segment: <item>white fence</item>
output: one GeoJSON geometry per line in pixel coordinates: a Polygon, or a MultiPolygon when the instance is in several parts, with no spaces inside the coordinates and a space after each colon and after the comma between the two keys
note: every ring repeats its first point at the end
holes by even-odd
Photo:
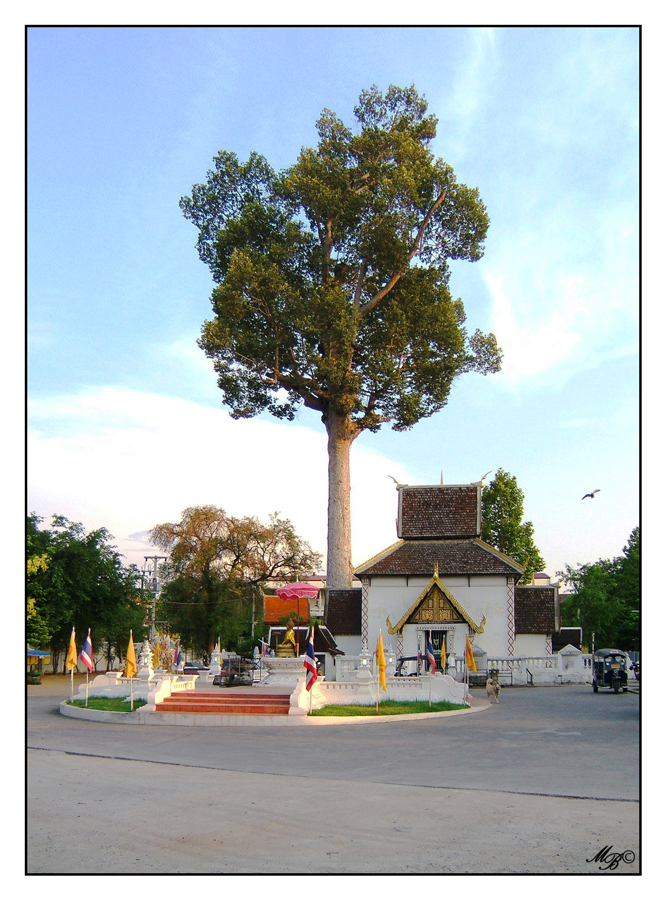
{"type": "MultiPolygon", "coordinates": [[[[583,684],[592,682],[592,657],[570,646],[552,655],[507,657],[485,656],[476,660],[478,676],[494,675],[502,685],[513,685],[518,686],[544,684],[583,684]]],[[[335,658],[335,677],[337,683],[356,681],[359,670],[365,664],[375,677],[374,656],[369,659],[358,656],[344,656],[335,658]]],[[[447,667],[447,674],[462,683],[466,677],[465,658],[456,656],[455,665],[447,667]]],[[[387,659],[387,674],[392,672],[387,659]]],[[[406,682],[415,679],[405,678],[406,682]]]]}

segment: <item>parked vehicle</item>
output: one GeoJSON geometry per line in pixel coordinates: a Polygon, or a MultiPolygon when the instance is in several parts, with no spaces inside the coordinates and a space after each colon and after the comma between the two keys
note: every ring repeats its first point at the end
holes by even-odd
{"type": "Polygon", "coordinates": [[[213,683],[219,686],[228,686],[252,683],[254,670],[258,664],[252,659],[241,657],[229,657],[222,660],[220,674],[214,676],[213,683]]]}
{"type": "Polygon", "coordinates": [[[621,689],[624,693],[628,691],[627,680],[627,657],[623,652],[616,649],[603,649],[595,651],[593,658],[592,686],[595,693],[602,687],[609,687],[617,694],[621,689]]]}
{"type": "Polygon", "coordinates": [[[206,667],[198,663],[194,662],[185,662],[183,668],[183,674],[189,675],[193,674],[198,675],[205,673],[209,671],[208,667],[206,667]]]}
{"type": "Polygon", "coordinates": [[[630,667],[633,672],[636,680],[640,680],[640,663],[641,662],[637,661],[633,663],[632,663],[631,667],[630,667]]]}

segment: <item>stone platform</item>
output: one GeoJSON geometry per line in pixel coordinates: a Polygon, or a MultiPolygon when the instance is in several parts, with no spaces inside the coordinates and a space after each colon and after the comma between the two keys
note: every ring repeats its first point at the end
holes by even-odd
{"type": "Polygon", "coordinates": [[[376,723],[399,722],[455,716],[478,712],[490,706],[485,700],[469,698],[470,708],[446,712],[398,715],[394,716],[310,717],[305,709],[294,704],[292,687],[285,685],[257,685],[232,688],[216,687],[204,682],[185,692],[173,694],[157,704],[153,712],[143,707],[130,714],[104,711],[70,706],[64,700],[60,705],[60,713],[70,717],[110,723],[162,726],[231,727],[259,727],[294,726],[319,727],[329,725],[358,725],[376,723]]]}

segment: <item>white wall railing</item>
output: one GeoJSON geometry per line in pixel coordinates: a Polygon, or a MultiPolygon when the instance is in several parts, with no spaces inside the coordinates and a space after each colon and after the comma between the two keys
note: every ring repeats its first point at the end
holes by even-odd
{"type": "MultiPolygon", "coordinates": [[[[497,673],[501,684],[510,685],[580,683],[590,683],[592,678],[591,655],[574,650],[565,650],[551,655],[535,656],[484,656],[476,659],[478,677],[483,677],[490,673],[497,673]]],[[[337,683],[355,682],[362,667],[362,656],[344,656],[335,658],[335,678],[337,683]]],[[[447,667],[447,674],[460,682],[466,679],[465,657],[455,657],[455,664],[447,667]]],[[[375,677],[374,657],[369,662],[369,670],[375,677]]],[[[394,667],[387,665],[387,676],[393,676],[394,667]]],[[[410,681],[405,677],[402,681],[410,681]]]]}

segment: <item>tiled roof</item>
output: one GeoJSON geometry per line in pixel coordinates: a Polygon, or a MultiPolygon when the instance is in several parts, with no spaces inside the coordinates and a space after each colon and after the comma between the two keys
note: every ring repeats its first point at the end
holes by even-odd
{"type": "Polygon", "coordinates": [[[279,596],[264,594],[264,619],[267,625],[279,625],[279,619],[289,615],[293,612],[298,612],[302,620],[309,620],[310,616],[310,610],[309,601],[304,598],[298,600],[292,599],[281,599],[279,596]]]}
{"type": "Polygon", "coordinates": [[[517,563],[479,539],[466,540],[412,540],[400,542],[355,570],[358,577],[375,576],[432,576],[436,563],[441,578],[458,575],[511,575],[522,574],[523,568],[517,563]]]}
{"type": "Polygon", "coordinates": [[[404,539],[443,538],[462,538],[479,536],[481,532],[481,487],[476,485],[412,486],[400,486],[399,491],[398,516],[398,536],[404,539]]]}
{"type": "Polygon", "coordinates": [[[351,589],[332,589],[328,591],[325,615],[325,624],[334,635],[361,635],[361,609],[362,591],[359,587],[351,589]]]}
{"type": "Polygon", "coordinates": [[[515,621],[517,634],[544,634],[549,635],[556,631],[558,627],[556,604],[557,588],[553,586],[517,586],[515,590],[515,621]]]}

